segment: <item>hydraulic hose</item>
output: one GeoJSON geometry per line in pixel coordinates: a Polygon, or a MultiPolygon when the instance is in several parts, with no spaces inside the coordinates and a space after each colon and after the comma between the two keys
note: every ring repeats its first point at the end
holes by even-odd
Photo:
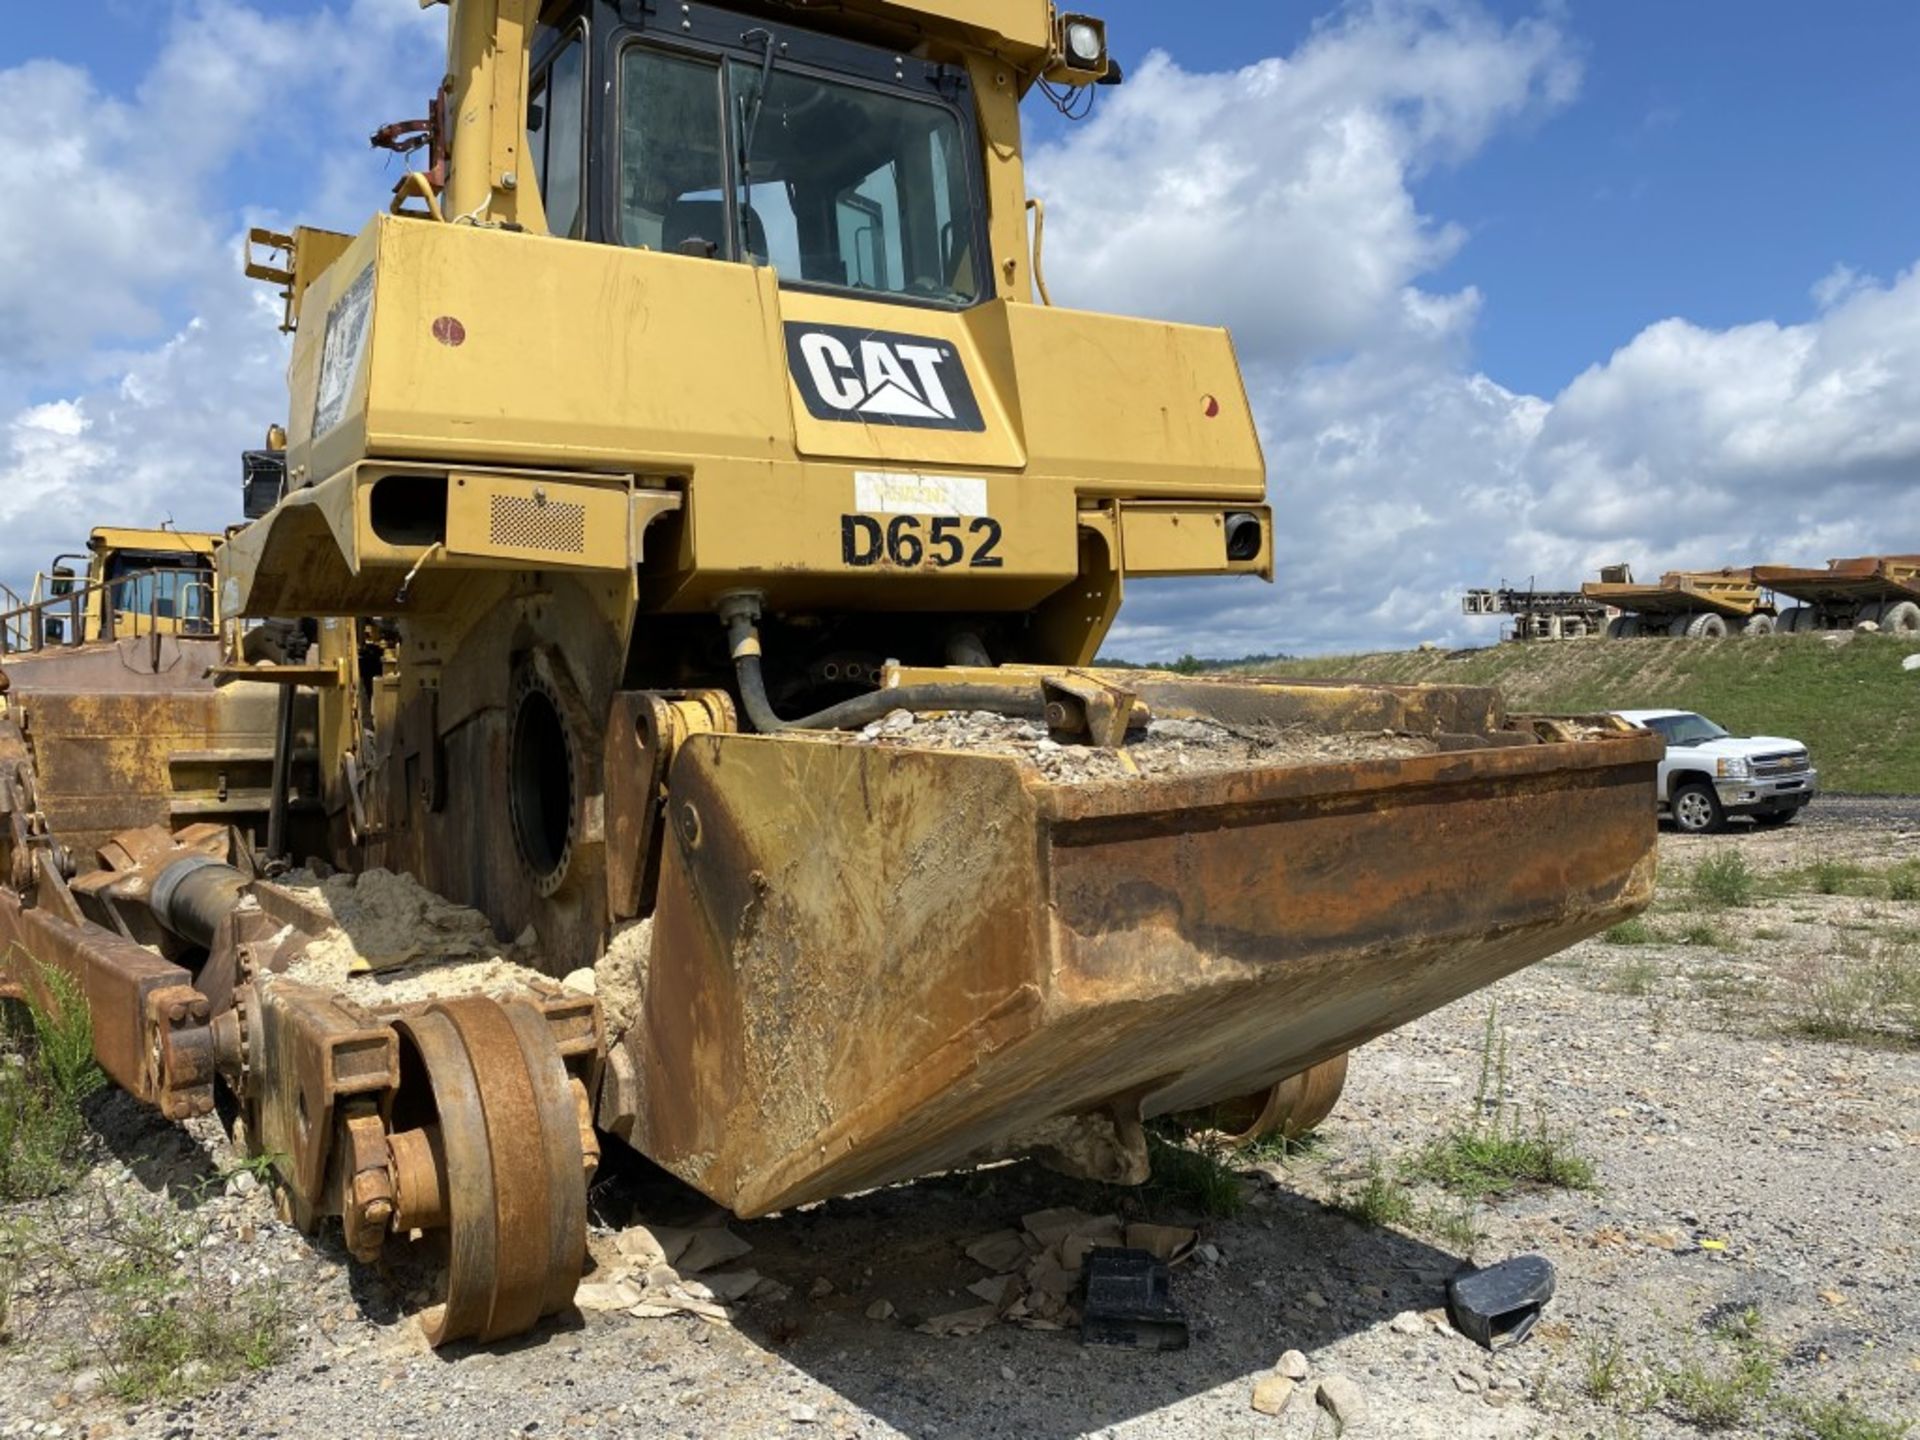
{"type": "Polygon", "coordinates": [[[792,721],[781,718],[774,710],[766,692],[760,644],[753,607],[735,602],[722,608],[743,706],[753,730],[767,735],[796,730],[814,731],[859,728],[896,711],[985,711],[1018,718],[1044,719],[1046,702],[1038,682],[1031,680],[990,685],[936,682],[873,691],[792,721]]]}

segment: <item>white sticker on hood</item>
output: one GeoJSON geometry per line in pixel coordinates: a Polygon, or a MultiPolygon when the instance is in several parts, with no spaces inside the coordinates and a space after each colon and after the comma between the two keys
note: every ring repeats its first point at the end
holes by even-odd
{"type": "Polygon", "coordinates": [[[862,471],[855,473],[856,510],[869,513],[927,516],[979,517],[989,515],[987,482],[984,478],[862,471]]]}

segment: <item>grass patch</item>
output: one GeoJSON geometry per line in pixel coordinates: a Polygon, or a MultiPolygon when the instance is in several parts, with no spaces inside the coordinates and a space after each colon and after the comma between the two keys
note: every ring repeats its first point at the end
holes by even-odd
{"type": "Polygon", "coordinates": [[[1850,896],[1910,903],[1920,899],[1920,861],[1908,860],[1887,867],[1873,868],[1853,861],[1827,858],[1779,875],[1773,885],[1782,894],[1807,893],[1830,896],[1850,896]]]}
{"type": "Polygon", "coordinates": [[[92,1293],[100,1360],[110,1391],[123,1400],[138,1403],[183,1396],[274,1365],[291,1347],[294,1313],[290,1300],[277,1282],[231,1286],[200,1268],[200,1228],[176,1212],[110,1215],[68,1263],[76,1279],[92,1293]]]}
{"type": "Polygon", "coordinates": [[[1232,1218],[1240,1214],[1245,1204],[1245,1187],[1229,1163],[1230,1152],[1223,1147],[1197,1138],[1178,1144],[1150,1131],[1148,1138],[1151,1169],[1150,1187],[1159,1194],[1211,1217],[1232,1218]]]}
{"type": "Polygon", "coordinates": [[[1762,1332],[1762,1316],[1757,1307],[1748,1306],[1722,1314],[1708,1327],[1711,1351],[1704,1356],[1690,1347],[1679,1365],[1655,1368],[1643,1383],[1635,1383],[1627,1356],[1617,1341],[1596,1339],[1587,1346],[1582,1359],[1581,1388],[1589,1398],[1634,1409],[1659,1409],[1698,1430],[1787,1436],[1795,1440],[1900,1440],[1911,1432],[1911,1424],[1883,1422],[1845,1400],[1821,1401],[1780,1394],[1775,1358],[1762,1332]]]}
{"type": "Polygon", "coordinates": [[[1615,1338],[1589,1340],[1584,1350],[1582,1360],[1581,1390],[1589,1398],[1603,1403],[1624,1395],[1627,1389],[1629,1371],[1624,1346],[1615,1338]]]}
{"type": "Polygon", "coordinates": [[[1836,647],[1802,634],[1674,643],[1665,639],[1493,645],[1463,653],[1416,651],[1264,662],[1244,668],[1282,677],[1413,683],[1456,683],[1498,686],[1513,710],[1574,713],[1629,707],[1669,706],[1700,711],[1740,735],[1790,736],[1808,744],[1821,773],[1822,788],[1844,793],[1920,793],[1920,707],[1913,704],[1913,677],[1900,669],[1900,659],[1920,647],[1895,637],[1863,635],[1836,647]]]}
{"type": "Polygon", "coordinates": [[[1378,1228],[1399,1227],[1444,1243],[1460,1253],[1470,1252],[1480,1233],[1472,1203],[1419,1205],[1407,1178],[1392,1171],[1374,1156],[1357,1178],[1359,1183],[1341,1188],[1330,1203],[1331,1207],[1362,1225],[1378,1228]]]}
{"type": "Polygon", "coordinates": [[[1711,920],[1700,919],[1691,921],[1682,927],[1677,937],[1679,944],[1695,947],[1721,949],[1728,948],[1727,935],[1711,920]]]}
{"type": "Polygon", "coordinates": [[[90,1014],[77,984],[63,972],[47,968],[41,972],[50,1000],[49,1006],[0,1002],[0,1130],[0,1203],[41,1198],[67,1188],[78,1173],[86,1132],[83,1103],[104,1084],[104,1077],[93,1060],[90,1014]]]}
{"type": "Polygon", "coordinates": [[[1334,1200],[1334,1208],[1361,1224],[1373,1227],[1406,1226],[1415,1218],[1416,1208],[1412,1193],[1404,1181],[1390,1174],[1376,1157],[1370,1160],[1357,1187],[1343,1190],[1334,1200]]]}
{"type": "Polygon", "coordinates": [[[1880,1041],[1920,1043],[1920,945],[1883,939],[1872,941],[1849,940],[1832,953],[1805,962],[1787,975],[1784,990],[1787,1030],[1815,1038],[1856,1043],[1880,1041]]]}
{"type": "Polygon", "coordinates": [[[1852,862],[1823,858],[1807,868],[1807,882],[1815,893],[1832,896],[1852,893],[1866,877],[1866,868],[1852,862]]]}
{"type": "Polygon", "coordinates": [[[86,1309],[88,1348],[67,1363],[99,1368],[108,1392],[125,1402],[139,1404],[188,1396],[275,1364],[291,1351],[297,1317],[294,1301],[277,1280],[244,1279],[228,1272],[229,1259],[201,1248],[207,1232],[203,1224],[157,1197],[140,1196],[130,1207],[106,1190],[81,1191],[88,1201],[84,1213],[44,1215],[36,1226],[17,1223],[0,1238],[0,1264],[56,1270],[86,1309]]]}
{"type": "Polygon", "coordinates": [[[1450,1247],[1460,1254],[1468,1254],[1481,1236],[1474,1206],[1470,1203],[1442,1204],[1424,1207],[1415,1218],[1414,1227],[1426,1236],[1450,1247]]]}
{"type": "Polygon", "coordinates": [[[1799,1440],[1901,1440],[1912,1432],[1912,1424],[1879,1421],[1848,1401],[1803,1402],[1783,1405],[1782,1416],[1792,1428],[1789,1433],[1799,1440]]]}
{"type": "Polygon", "coordinates": [[[1643,917],[1634,916],[1615,925],[1603,932],[1600,938],[1606,943],[1618,946],[1637,946],[1657,943],[1656,933],[1643,917]]]}
{"type": "Polygon", "coordinates": [[[1689,891],[1698,902],[1717,908],[1744,907],[1753,903],[1758,889],[1758,877],[1741,852],[1725,848],[1704,860],[1693,869],[1689,878],[1689,891]]]}
{"type": "Polygon", "coordinates": [[[1481,1071],[1470,1121],[1431,1141],[1408,1165],[1408,1177],[1428,1181],[1456,1194],[1478,1197],[1498,1197],[1529,1186],[1584,1190],[1595,1187],[1593,1163],[1577,1151],[1570,1137],[1549,1132],[1543,1113],[1530,1128],[1507,1103],[1508,1041],[1495,1007],[1490,1007],[1483,1044],[1481,1071]]]}
{"type": "Polygon", "coordinates": [[[1569,1138],[1548,1133],[1543,1117],[1533,1131],[1524,1131],[1516,1121],[1511,1129],[1502,1131],[1489,1127],[1453,1131],[1428,1145],[1414,1160],[1411,1173],[1457,1194],[1498,1197],[1528,1186],[1581,1190],[1594,1189],[1595,1174],[1592,1162],[1574,1148],[1569,1138]]]}
{"type": "Polygon", "coordinates": [[[1286,1164],[1296,1159],[1311,1156],[1326,1148],[1322,1131],[1314,1130],[1296,1139],[1290,1138],[1278,1132],[1257,1138],[1233,1149],[1231,1159],[1242,1165],[1263,1162],[1286,1164]]]}
{"type": "Polygon", "coordinates": [[[1606,978],[1601,988],[1608,993],[1637,997],[1646,996],[1652,992],[1662,973],[1661,966],[1649,957],[1635,957],[1614,969],[1606,978]]]}
{"type": "Polygon", "coordinates": [[[1746,1347],[1727,1363],[1713,1363],[1692,1355],[1676,1367],[1660,1372],[1656,1379],[1660,1404],[1681,1420],[1705,1431],[1722,1431],[1742,1427],[1765,1408],[1774,1384],[1774,1364],[1758,1347],[1746,1347]]]}

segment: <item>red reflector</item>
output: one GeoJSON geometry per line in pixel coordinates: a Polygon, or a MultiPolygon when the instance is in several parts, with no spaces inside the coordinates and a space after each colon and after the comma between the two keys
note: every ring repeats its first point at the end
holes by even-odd
{"type": "Polygon", "coordinates": [[[450,316],[441,316],[433,322],[431,329],[434,338],[441,343],[450,347],[457,347],[463,344],[466,338],[465,326],[457,319],[450,316]]]}
{"type": "Polygon", "coordinates": [[[1207,418],[1215,418],[1219,415],[1221,407],[1216,397],[1210,394],[1203,397],[1203,410],[1207,418]]]}

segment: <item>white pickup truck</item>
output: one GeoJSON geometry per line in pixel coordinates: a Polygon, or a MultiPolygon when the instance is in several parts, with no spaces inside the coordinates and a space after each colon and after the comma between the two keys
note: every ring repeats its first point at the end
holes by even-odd
{"type": "Polygon", "coordinates": [[[1657,709],[1614,711],[1620,719],[1664,736],[1668,747],[1658,773],[1658,800],[1682,832],[1701,834],[1721,831],[1730,816],[1745,815],[1764,826],[1789,824],[1816,793],[1818,777],[1805,746],[1797,741],[1774,737],[1738,738],[1699,714],[1677,710],[1657,709]]]}

